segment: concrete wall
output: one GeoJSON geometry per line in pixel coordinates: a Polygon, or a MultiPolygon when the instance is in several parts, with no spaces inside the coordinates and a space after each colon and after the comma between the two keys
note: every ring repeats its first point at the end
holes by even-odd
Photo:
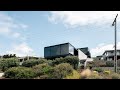
{"type": "MultiPolygon", "coordinates": [[[[78,56],[79,60],[86,60],[84,64],[85,67],[87,63],[88,62],[93,61],[93,59],[91,58],[87,58],[87,54],[86,56],[81,50],[78,50],[78,56]]],[[[80,61],[79,64],[80,66],[80,61]]]]}
{"type": "Polygon", "coordinates": [[[87,62],[93,61],[93,59],[91,58],[87,58],[85,64],[86,67],[87,62]]]}
{"type": "Polygon", "coordinates": [[[87,55],[86,55],[80,50],[78,50],[78,56],[79,60],[87,59],[87,55]]]}

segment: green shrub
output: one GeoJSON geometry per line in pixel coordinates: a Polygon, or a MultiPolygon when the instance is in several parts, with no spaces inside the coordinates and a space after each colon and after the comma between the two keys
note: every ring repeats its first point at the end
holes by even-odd
{"type": "Polygon", "coordinates": [[[52,74],[52,78],[57,79],[61,79],[65,78],[65,77],[73,72],[73,69],[71,65],[67,63],[61,63],[63,64],[56,65],[54,68],[54,70],[52,74]]]}
{"type": "Polygon", "coordinates": [[[89,62],[87,62],[86,65],[87,68],[92,69],[93,65],[93,61],[89,62]]]}
{"type": "Polygon", "coordinates": [[[112,75],[111,73],[111,78],[114,79],[120,79],[120,74],[114,73],[112,75]]]}
{"type": "Polygon", "coordinates": [[[47,75],[50,76],[53,70],[53,67],[50,66],[46,63],[42,64],[40,64],[33,67],[33,71],[36,73],[36,77],[39,76],[43,75],[47,75]]]}
{"type": "Polygon", "coordinates": [[[102,70],[104,69],[99,68],[95,68],[92,70],[99,72],[99,73],[104,71],[102,70]]]}
{"type": "Polygon", "coordinates": [[[94,67],[105,67],[106,66],[106,62],[103,60],[95,60],[91,62],[91,65],[94,67]]]}
{"type": "Polygon", "coordinates": [[[16,79],[30,79],[35,77],[35,73],[34,72],[31,68],[23,67],[13,67],[11,68],[6,71],[5,72],[4,76],[5,78],[16,79]]]}
{"type": "Polygon", "coordinates": [[[53,66],[57,65],[66,61],[63,60],[65,59],[61,57],[60,58],[56,58],[56,59],[52,61],[53,66]]]}
{"type": "Polygon", "coordinates": [[[32,67],[39,64],[46,63],[48,61],[45,59],[38,59],[40,60],[30,59],[32,60],[27,60],[22,63],[22,66],[27,67],[32,67]]]}
{"type": "Polygon", "coordinates": [[[19,66],[19,62],[17,58],[6,58],[8,59],[4,59],[0,60],[0,68],[3,72],[4,71],[11,67],[15,67],[19,66]]]}
{"type": "Polygon", "coordinates": [[[41,58],[42,59],[37,59],[39,60],[39,64],[47,63],[48,61],[48,60],[41,58]]]}
{"type": "Polygon", "coordinates": [[[74,69],[77,69],[78,67],[79,60],[78,57],[74,56],[68,56],[64,58],[60,57],[62,58],[55,58],[57,59],[53,60],[52,65],[53,63],[53,66],[63,63],[68,63],[73,66],[74,69]]]}
{"type": "Polygon", "coordinates": [[[53,66],[53,61],[51,60],[47,60],[48,65],[53,66]]]}
{"type": "Polygon", "coordinates": [[[77,69],[78,67],[79,61],[78,57],[74,56],[68,56],[64,58],[66,64],[67,63],[68,63],[73,66],[74,69],[77,69]]]}
{"type": "Polygon", "coordinates": [[[114,67],[114,61],[106,61],[106,66],[109,67],[114,67]]]}

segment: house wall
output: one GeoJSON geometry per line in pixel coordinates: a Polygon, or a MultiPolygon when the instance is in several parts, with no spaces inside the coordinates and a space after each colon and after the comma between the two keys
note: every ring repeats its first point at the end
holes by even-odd
{"type": "Polygon", "coordinates": [[[85,64],[86,67],[87,62],[90,62],[94,60],[91,58],[87,58],[85,64]]]}
{"type": "MultiPolygon", "coordinates": [[[[81,60],[85,60],[84,65],[86,67],[87,62],[93,61],[93,59],[91,58],[87,58],[87,54],[86,56],[82,51],[78,49],[78,57],[80,61],[81,60]]],[[[81,63],[80,62],[79,60],[79,62],[79,67],[81,63]]]]}
{"type": "Polygon", "coordinates": [[[78,49],[78,56],[79,60],[87,59],[87,55],[85,55],[82,51],[78,49]]]}

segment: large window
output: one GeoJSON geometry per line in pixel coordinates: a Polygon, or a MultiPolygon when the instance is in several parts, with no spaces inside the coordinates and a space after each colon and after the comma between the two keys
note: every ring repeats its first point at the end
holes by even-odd
{"type": "Polygon", "coordinates": [[[44,47],[44,53],[45,57],[49,57],[50,55],[50,47],[46,47],[45,49],[44,47]]]}
{"type": "Polygon", "coordinates": [[[61,55],[64,55],[69,54],[69,44],[65,44],[61,45],[61,55]]]}
{"type": "Polygon", "coordinates": [[[69,53],[73,55],[74,53],[74,47],[69,44],[69,53]]]}
{"type": "Polygon", "coordinates": [[[60,45],[56,46],[51,47],[51,56],[55,56],[60,55],[60,45]]]}
{"type": "Polygon", "coordinates": [[[74,49],[71,45],[69,49],[69,44],[68,43],[66,44],[62,44],[48,47],[47,46],[44,50],[44,56],[47,57],[53,57],[60,56],[63,55],[61,56],[69,54],[69,52],[72,54],[74,54],[74,49]]]}

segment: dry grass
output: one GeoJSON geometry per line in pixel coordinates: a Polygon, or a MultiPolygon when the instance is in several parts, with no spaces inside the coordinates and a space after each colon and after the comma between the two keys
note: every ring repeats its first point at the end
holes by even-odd
{"type": "Polygon", "coordinates": [[[87,78],[88,77],[92,75],[92,71],[90,69],[86,69],[84,70],[80,73],[81,79],[87,78]]]}

